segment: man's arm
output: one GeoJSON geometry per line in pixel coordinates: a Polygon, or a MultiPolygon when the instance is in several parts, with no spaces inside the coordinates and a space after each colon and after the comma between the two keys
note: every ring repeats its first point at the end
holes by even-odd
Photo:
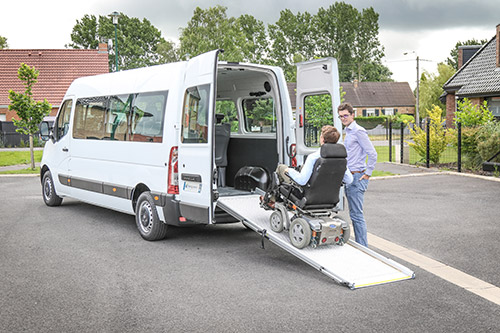
{"type": "Polygon", "coordinates": [[[373,170],[374,170],[377,159],[377,153],[371,141],[370,140],[366,131],[358,131],[358,141],[363,150],[365,151],[368,157],[367,163],[367,167],[365,173],[365,175],[361,178],[365,178],[368,179],[372,174],[373,170]]]}

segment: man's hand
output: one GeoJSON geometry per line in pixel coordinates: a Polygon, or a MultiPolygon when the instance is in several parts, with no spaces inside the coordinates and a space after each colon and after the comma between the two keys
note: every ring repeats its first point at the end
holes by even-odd
{"type": "Polygon", "coordinates": [[[361,179],[365,179],[369,180],[370,178],[370,176],[366,174],[362,174],[364,175],[361,177],[360,176],[360,181],[361,179]]]}

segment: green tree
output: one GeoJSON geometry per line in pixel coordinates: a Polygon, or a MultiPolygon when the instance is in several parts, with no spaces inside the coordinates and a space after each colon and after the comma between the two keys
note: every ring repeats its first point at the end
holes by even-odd
{"type": "Polygon", "coordinates": [[[0,36],[0,49],[4,49],[8,48],[7,38],[0,36]]]}
{"type": "MultiPolygon", "coordinates": [[[[161,36],[161,32],[146,19],[130,18],[127,15],[120,13],[117,29],[118,49],[118,65],[119,69],[128,69],[142,67],[157,64],[164,60],[166,62],[172,59],[169,54],[165,39],[161,36]],[[158,48],[161,44],[164,54],[159,54],[158,48]]],[[[100,42],[108,42],[109,39],[115,42],[115,28],[110,17],[104,16],[85,15],[81,20],[78,20],[72,31],[71,36],[72,43],[66,46],[78,49],[97,49],[100,42]]],[[[115,69],[115,57],[114,48],[110,48],[109,55],[109,65],[110,69],[115,69]]]]}
{"type": "Polygon", "coordinates": [[[220,59],[230,61],[263,62],[267,52],[267,40],[264,24],[249,15],[242,15],[240,18],[228,17],[226,12],[228,8],[218,5],[205,10],[198,7],[194,10],[194,14],[188,23],[186,27],[181,29],[179,53],[179,57],[183,59],[196,56],[202,53],[217,49],[223,49],[224,53],[220,55],[220,59]]]}
{"type": "Polygon", "coordinates": [[[439,106],[441,109],[445,109],[445,105],[441,102],[439,98],[443,92],[443,86],[448,80],[456,71],[450,66],[444,63],[439,63],[437,66],[438,73],[436,74],[425,71],[422,74],[420,83],[419,98],[421,114],[419,115],[423,118],[427,117],[426,110],[432,109],[433,105],[439,106]]]}
{"type": "Polygon", "coordinates": [[[475,39],[471,39],[464,42],[457,42],[457,43],[454,48],[450,51],[450,57],[447,58],[446,63],[457,71],[458,69],[458,50],[460,46],[475,45],[483,45],[487,43],[488,41],[489,40],[485,39],[479,41],[475,39]]]}
{"type": "MultiPolygon", "coordinates": [[[[430,142],[429,140],[430,152],[429,156],[431,163],[438,164],[442,154],[449,144],[453,141],[454,137],[451,132],[444,129],[441,124],[443,120],[442,115],[442,109],[439,107],[434,105],[431,110],[427,110],[428,118],[430,122],[426,125],[431,127],[429,129],[430,142]]],[[[427,138],[426,130],[422,129],[416,125],[415,128],[410,130],[412,136],[413,142],[408,142],[411,147],[413,147],[423,160],[426,158],[427,138]]]]}
{"type": "Polygon", "coordinates": [[[370,7],[359,11],[351,5],[343,2],[336,2],[327,9],[320,8],[315,16],[307,12],[294,14],[289,10],[283,10],[278,21],[273,25],[269,25],[269,35],[272,45],[270,53],[276,64],[284,68],[287,80],[295,81],[295,71],[294,60],[298,57],[307,60],[323,57],[336,57],[339,64],[339,75],[340,81],[351,81],[355,78],[361,81],[367,80],[374,81],[389,81],[391,73],[388,68],[382,65],[381,60],[384,55],[383,49],[378,39],[378,14],[370,7]]]}
{"type": "Polygon", "coordinates": [[[288,9],[281,11],[279,20],[274,24],[268,25],[268,31],[271,45],[270,50],[270,58],[273,64],[283,68],[285,76],[287,81],[296,82],[296,68],[295,63],[300,61],[311,60],[317,57],[315,38],[315,34],[314,30],[316,27],[313,16],[307,12],[294,14],[288,9]]]}
{"type": "Polygon", "coordinates": [[[32,92],[33,86],[37,81],[40,72],[33,67],[31,67],[23,63],[18,70],[18,77],[26,88],[24,93],[17,93],[12,90],[9,91],[9,99],[12,101],[7,109],[16,111],[17,115],[20,119],[13,119],[14,124],[17,128],[16,131],[23,134],[29,135],[29,139],[31,159],[31,168],[34,169],[35,167],[33,147],[33,135],[38,131],[38,127],[44,117],[50,114],[51,106],[46,99],[43,101],[34,101],[32,92]]]}

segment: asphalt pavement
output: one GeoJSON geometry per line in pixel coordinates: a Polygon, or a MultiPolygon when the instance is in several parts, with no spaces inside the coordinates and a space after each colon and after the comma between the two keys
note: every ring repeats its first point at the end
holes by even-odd
{"type": "MultiPolygon", "coordinates": [[[[415,266],[400,260],[389,252],[383,254],[413,269],[416,279],[351,291],[266,240],[264,250],[260,249],[261,236],[244,228],[240,223],[188,228],[170,228],[167,239],[156,242],[143,241],[136,229],[134,217],[65,198],[61,207],[48,207],[43,203],[39,177],[0,176],[0,332],[305,332],[498,332],[500,328],[500,306],[415,266]]],[[[500,195],[500,182],[446,173],[440,174],[427,170],[419,175],[400,168],[399,177],[372,179],[365,197],[365,212],[370,233],[444,263],[499,287],[498,262],[500,255],[498,216],[498,199],[500,195]]]]}

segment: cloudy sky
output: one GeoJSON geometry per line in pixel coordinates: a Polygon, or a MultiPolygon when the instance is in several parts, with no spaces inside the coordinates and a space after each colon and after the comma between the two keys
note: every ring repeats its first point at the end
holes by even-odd
{"type": "MultiPolygon", "coordinates": [[[[288,7],[294,13],[306,11],[314,15],[320,7],[327,8],[335,1],[323,0],[134,0],[89,0],[81,1],[59,0],[26,0],[22,1],[4,1],[0,8],[0,35],[8,39],[9,48],[62,48],[71,41],[70,36],[73,27],[85,14],[106,15],[114,11],[122,12],[131,17],[146,18],[162,32],[164,38],[176,41],[179,35],[179,28],[186,26],[196,7],[207,8],[218,4],[228,7],[227,15],[237,17],[243,14],[249,14],[267,24],[276,22],[280,15],[280,11],[288,7]]],[[[446,0],[345,0],[359,10],[372,6],[379,15],[380,40],[385,49],[384,63],[390,68],[396,81],[407,81],[414,88],[416,80],[416,54],[422,59],[420,63],[421,70],[436,72],[437,63],[445,60],[458,41],[489,39],[495,35],[496,24],[500,24],[498,12],[498,0],[446,0]]]]}

